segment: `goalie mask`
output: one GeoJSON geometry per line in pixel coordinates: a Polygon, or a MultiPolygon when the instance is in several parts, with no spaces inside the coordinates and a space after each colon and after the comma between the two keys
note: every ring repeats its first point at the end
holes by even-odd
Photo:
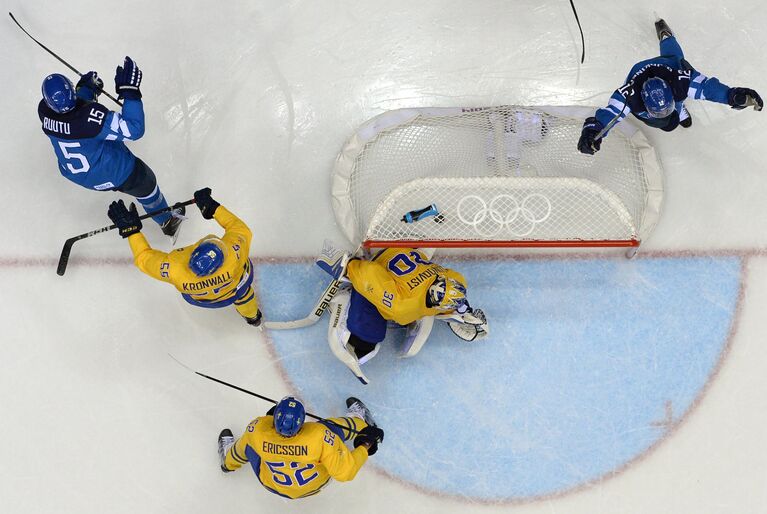
{"type": "Polygon", "coordinates": [[[434,282],[429,288],[427,295],[426,302],[428,307],[444,311],[463,313],[467,312],[469,306],[466,297],[466,288],[462,283],[454,279],[439,275],[434,282]]]}

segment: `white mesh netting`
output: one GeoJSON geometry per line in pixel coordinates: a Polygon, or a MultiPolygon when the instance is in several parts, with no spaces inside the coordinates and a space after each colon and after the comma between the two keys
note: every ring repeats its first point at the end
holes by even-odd
{"type": "Polygon", "coordinates": [[[638,244],[656,224],[662,199],[661,168],[653,150],[639,130],[627,120],[615,126],[595,157],[584,155],[576,150],[583,120],[593,109],[502,106],[477,109],[405,109],[387,112],[365,123],[345,146],[336,163],[333,182],[333,201],[337,219],[351,242],[396,245],[398,241],[422,241],[449,245],[456,243],[480,246],[484,243],[540,244],[638,244]],[[432,206],[438,210],[410,224],[402,220],[405,214],[432,206]]]}

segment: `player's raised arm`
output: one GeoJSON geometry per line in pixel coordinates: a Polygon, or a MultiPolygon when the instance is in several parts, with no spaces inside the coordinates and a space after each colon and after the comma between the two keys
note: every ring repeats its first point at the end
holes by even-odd
{"type": "Polygon", "coordinates": [[[131,58],[126,56],[123,66],[117,66],[115,78],[115,86],[119,96],[123,101],[122,113],[107,110],[105,106],[97,105],[94,109],[102,108],[103,112],[94,114],[94,116],[106,116],[105,122],[97,138],[109,141],[138,140],[145,134],[145,118],[140,87],[143,74],[136,64],[131,58]]]}
{"type": "Polygon", "coordinates": [[[237,242],[248,250],[252,237],[252,233],[248,226],[238,217],[211,197],[211,189],[207,187],[194,192],[194,197],[197,205],[205,219],[215,219],[226,232],[222,239],[231,242],[237,242]]]}
{"type": "Polygon", "coordinates": [[[168,254],[152,248],[141,232],[143,226],[134,203],[130,203],[130,208],[126,208],[122,199],[111,203],[108,210],[108,216],[117,227],[121,236],[128,239],[134,258],[135,265],[146,274],[161,281],[170,282],[168,270],[168,254]]]}

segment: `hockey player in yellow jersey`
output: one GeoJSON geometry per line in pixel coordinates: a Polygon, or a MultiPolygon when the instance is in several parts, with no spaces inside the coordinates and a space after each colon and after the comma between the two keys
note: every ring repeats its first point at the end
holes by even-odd
{"type": "Polygon", "coordinates": [[[141,232],[142,225],[134,203],[127,209],[122,200],[111,203],[107,214],[118,228],[121,236],[128,239],[134,258],[135,265],[146,274],[158,280],[172,284],[187,302],[196,306],[208,308],[222,308],[233,304],[249,325],[260,326],[261,314],[252,284],[253,280],[252,264],[249,258],[249,251],[252,235],[246,224],[210,196],[211,188],[204,188],[194,193],[195,202],[206,220],[215,219],[225,231],[223,236],[208,235],[192,245],[177,249],[169,253],[153,249],[141,232]]]}
{"type": "Polygon", "coordinates": [[[390,248],[379,252],[369,260],[355,259],[340,264],[341,280],[351,283],[350,289],[340,291],[333,300],[328,338],[332,351],[355,375],[364,385],[369,382],[359,367],[377,354],[380,342],[385,338],[388,321],[408,328],[401,355],[411,357],[419,351],[428,337],[435,319],[447,320],[452,331],[462,340],[471,341],[482,339],[489,333],[485,314],[479,309],[471,309],[466,296],[466,280],[460,273],[433,262],[424,251],[413,248],[390,248]]]}
{"type": "Polygon", "coordinates": [[[302,498],[316,494],[333,478],[339,481],[352,481],[369,456],[375,454],[379,443],[383,441],[384,432],[376,426],[368,409],[361,401],[355,398],[347,399],[347,417],[324,419],[318,422],[305,422],[306,413],[303,405],[296,397],[288,396],[279,402],[263,416],[251,421],[244,433],[236,442],[230,429],[223,429],[218,438],[218,451],[222,471],[231,472],[249,462],[261,484],[272,493],[291,499],[302,498]],[[353,439],[354,449],[350,451],[345,442],[353,439]]]}

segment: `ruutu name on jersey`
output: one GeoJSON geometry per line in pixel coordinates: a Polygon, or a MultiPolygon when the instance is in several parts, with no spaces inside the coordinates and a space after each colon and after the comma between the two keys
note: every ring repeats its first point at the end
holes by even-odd
{"type": "Polygon", "coordinates": [[[43,117],[43,126],[44,130],[54,132],[61,134],[71,135],[71,130],[70,123],[51,119],[47,117],[43,117]]]}

